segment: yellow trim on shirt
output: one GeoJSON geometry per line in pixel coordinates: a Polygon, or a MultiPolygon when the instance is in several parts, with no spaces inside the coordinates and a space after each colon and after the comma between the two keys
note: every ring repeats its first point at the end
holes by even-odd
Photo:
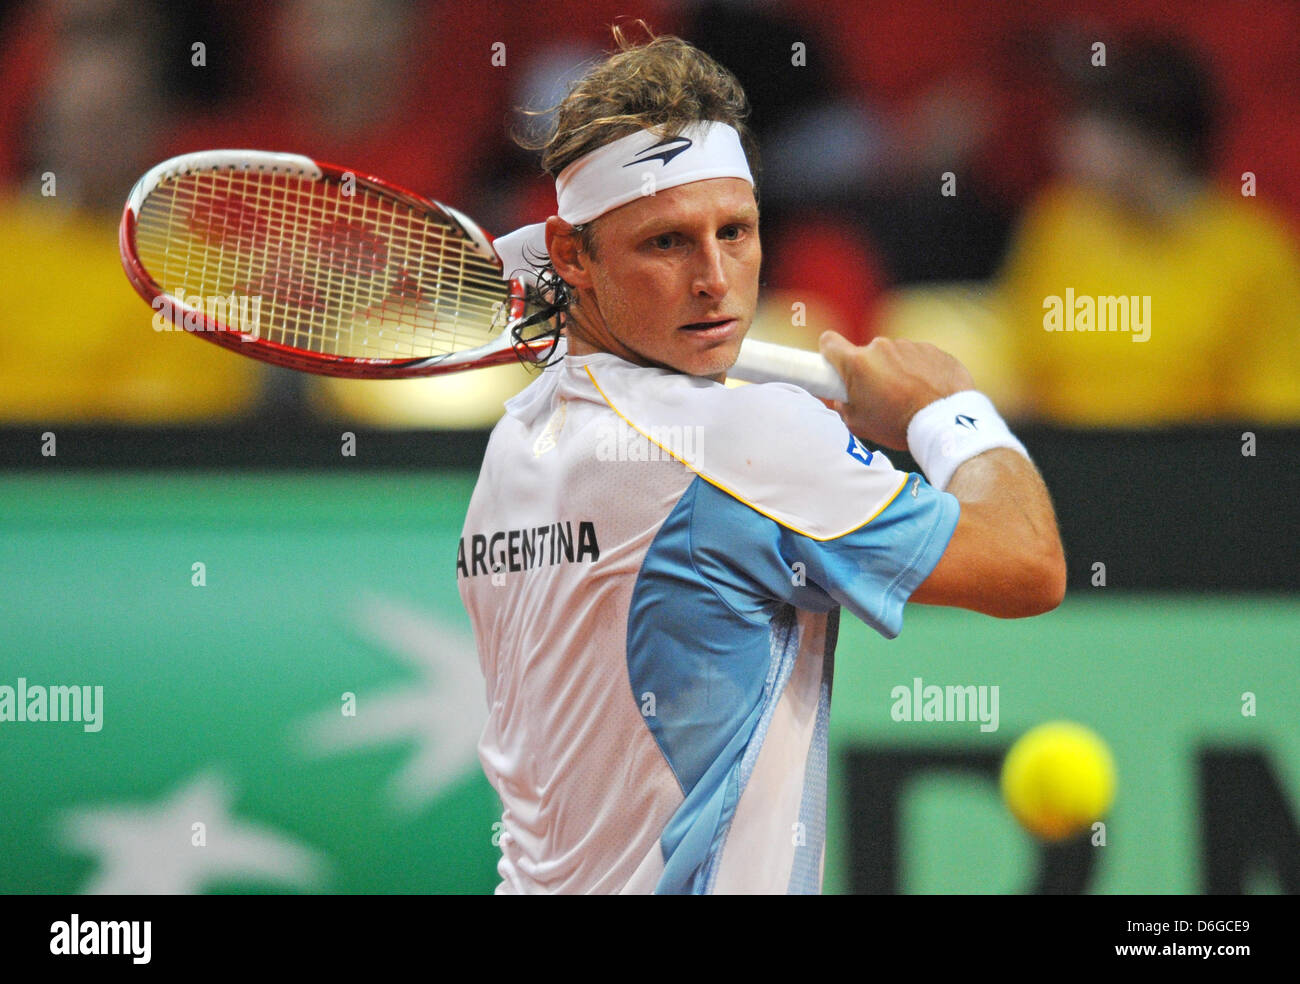
{"type": "Polygon", "coordinates": [[[823,537],[812,534],[783,521],[760,507],[735,491],[701,472],[684,459],[640,429],[615,406],[595,378],[590,366],[583,366],[593,385],[608,407],[620,417],[625,423],[648,441],[654,444],[700,478],[785,528],[819,542],[825,542],[846,536],[867,525],[883,512],[897,497],[906,486],[909,475],[904,472],[903,480],[895,491],[874,513],[861,523],[841,533],[823,537]]]}

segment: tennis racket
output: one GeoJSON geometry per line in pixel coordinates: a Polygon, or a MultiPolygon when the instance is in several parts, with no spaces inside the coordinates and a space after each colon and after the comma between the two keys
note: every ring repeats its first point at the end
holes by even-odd
{"type": "MultiPolygon", "coordinates": [[[[546,357],[553,343],[541,323],[530,333],[529,317],[541,309],[520,280],[507,278],[490,236],[462,212],[372,177],[298,155],[244,150],[215,150],[174,157],[150,169],[131,190],[120,225],[119,244],[126,277],[155,312],[154,327],[181,329],[253,358],[311,373],[356,378],[401,378],[441,374],[546,357]]],[[[788,381],[826,399],[846,399],[842,380],[819,354],[746,339],[730,375],[749,382],[788,381]]]]}

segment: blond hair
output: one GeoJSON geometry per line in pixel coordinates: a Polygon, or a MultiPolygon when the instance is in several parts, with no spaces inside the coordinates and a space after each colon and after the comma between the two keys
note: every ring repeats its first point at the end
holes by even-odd
{"type": "Polygon", "coordinates": [[[554,115],[550,127],[540,135],[515,137],[523,148],[542,151],[542,168],[553,177],[582,156],[621,137],[650,127],[666,137],[677,136],[686,125],[702,121],[719,121],[737,129],[752,173],[758,175],[757,144],[744,124],[750,110],[745,94],[735,76],[699,49],[672,35],[654,36],[643,20],[635,22],[651,39],[643,44],[634,43],[620,24],[611,29],[618,50],[592,68],[572,85],[557,107],[531,116],[554,115]]]}

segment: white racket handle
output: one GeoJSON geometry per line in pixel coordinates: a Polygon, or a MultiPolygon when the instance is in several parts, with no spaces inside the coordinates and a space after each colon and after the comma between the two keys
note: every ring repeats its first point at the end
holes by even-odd
{"type": "Polygon", "coordinates": [[[743,343],[737,361],[728,374],[750,383],[787,382],[801,387],[819,398],[845,401],[847,396],[843,381],[824,357],[817,353],[747,338],[743,343]]]}

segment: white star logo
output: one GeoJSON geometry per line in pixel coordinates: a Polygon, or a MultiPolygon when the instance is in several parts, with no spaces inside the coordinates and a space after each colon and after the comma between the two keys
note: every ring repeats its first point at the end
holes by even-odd
{"type": "Polygon", "coordinates": [[[487,718],[484,686],[473,642],[455,627],[424,612],[396,602],[374,596],[365,602],[358,618],[364,631],[418,671],[421,678],[380,693],[357,693],[356,717],[345,717],[336,709],[320,712],[304,723],[300,739],[310,755],[405,744],[415,745],[414,755],[390,781],[390,795],[403,810],[416,810],[434,800],[443,789],[478,767],[477,742],[487,718]]]}
{"type": "Polygon", "coordinates": [[[214,881],[244,880],[319,888],[324,879],[325,864],[319,855],[271,829],[233,818],[229,809],[234,794],[212,774],[195,777],[169,797],[148,805],[89,807],[65,812],[60,824],[65,845],[75,851],[99,856],[99,869],[82,891],[98,895],[125,894],[176,895],[198,893],[214,881]],[[203,823],[205,844],[196,845],[194,823],[203,823]]]}

